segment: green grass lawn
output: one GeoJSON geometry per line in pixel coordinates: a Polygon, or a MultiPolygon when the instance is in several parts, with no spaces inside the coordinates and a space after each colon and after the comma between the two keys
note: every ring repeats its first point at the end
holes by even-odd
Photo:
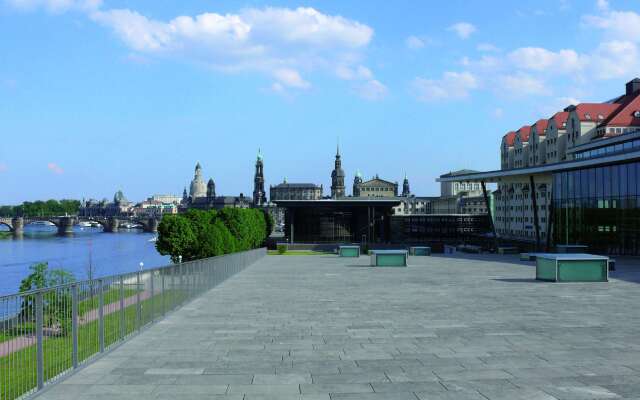
{"type": "Polygon", "coordinates": [[[296,256],[305,256],[324,255],[333,254],[331,253],[321,252],[317,251],[303,250],[293,250],[287,251],[283,254],[281,254],[276,250],[268,250],[268,255],[275,255],[296,256]]]}
{"type": "MultiPolygon", "coordinates": [[[[8,356],[0,358],[0,400],[13,400],[36,388],[37,384],[36,369],[36,345],[23,349],[8,356]]],[[[45,382],[50,379],[72,368],[72,339],[70,334],[65,336],[49,337],[43,342],[45,382]]],[[[141,302],[141,327],[162,316],[162,303],[167,311],[179,304],[186,298],[187,293],[177,290],[166,290],[163,295],[159,294],[141,302]]],[[[79,326],[78,337],[78,361],[82,362],[99,352],[99,322],[96,320],[79,326]]],[[[122,311],[117,311],[104,317],[104,327],[105,349],[120,340],[122,311]]],[[[125,336],[130,334],[138,328],[137,319],[137,304],[124,308],[124,328],[125,336]]],[[[114,302],[119,302],[119,296],[113,296],[114,302]]],[[[92,310],[91,306],[86,306],[85,311],[92,310]]]]}

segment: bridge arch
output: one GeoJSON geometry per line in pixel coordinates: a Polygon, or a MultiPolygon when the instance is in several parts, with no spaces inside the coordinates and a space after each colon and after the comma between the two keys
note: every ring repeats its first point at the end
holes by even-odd
{"type": "Polygon", "coordinates": [[[9,223],[5,221],[1,220],[0,221],[0,226],[6,226],[9,230],[10,232],[14,232],[15,228],[9,223]]]}
{"type": "Polygon", "coordinates": [[[22,220],[24,221],[24,226],[31,225],[38,222],[48,222],[52,223],[55,227],[59,227],[59,221],[52,217],[48,218],[34,218],[26,217],[22,220]]]}

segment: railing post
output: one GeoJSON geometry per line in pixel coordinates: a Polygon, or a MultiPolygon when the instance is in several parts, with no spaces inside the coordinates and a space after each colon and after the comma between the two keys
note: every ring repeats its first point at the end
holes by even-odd
{"type": "Polygon", "coordinates": [[[43,343],[43,294],[41,291],[36,293],[35,297],[36,335],[36,362],[37,384],[37,389],[40,390],[44,387],[44,366],[43,343]]]}
{"type": "Polygon", "coordinates": [[[150,320],[152,323],[154,320],[155,309],[154,292],[154,278],[155,274],[153,270],[151,271],[150,272],[150,320]]]}
{"type": "Polygon", "coordinates": [[[124,339],[126,332],[125,306],[124,301],[124,277],[120,275],[119,289],[120,303],[119,301],[120,307],[120,340],[124,339]]]}
{"type": "Polygon", "coordinates": [[[99,278],[98,282],[99,294],[99,306],[98,311],[99,325],[98,330],[99,328],[99,349],[100,353],[104,352],[105,344],[105,335],[104,312],[104,291],[103,280],[99,278]]]}
{"type": "Polygon", "coordinates": [[[161,310],[163,317],[166,313],[165,296],[165,277],[166,271],[169,269],[163,269],[161,275],[161,310]]]}
{"type": "Polygon", "coordinates": [[[136,288],[137,288],[136,295],[137,302],[136,307],[137,307],[136,314],[136,326],[138,330],[141,328],[142,322],[142,318],[141,295],[140,296],[141,289],[141,276],[139,270],[136,274],[136,283],[137,281],[136,288]]]}
{"type": "Polygon", "coordinates": [[[71,285],[72,317],[71,326],[72,324],[72,362],[74,370],[78,367],[78,288],[76,284],[71,285]]]}

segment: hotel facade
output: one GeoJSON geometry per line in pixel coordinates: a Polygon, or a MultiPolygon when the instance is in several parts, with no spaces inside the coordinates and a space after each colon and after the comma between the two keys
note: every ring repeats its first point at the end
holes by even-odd
{"type": "Polygon", "coordinates": [[[440,182],[496,182],[499,188],[494,192],[495,209],[493,217],[493,229],[498,241],[523,242],[533,244],[539,249],[557,244],[587,244],[592,252],[640,256],[640,78],[626,83],[625,93],[605,103],[585,103],[569,106],[546,119],[541,119],[504,135],[500,144],[500,170],[440,178],[440,182]]]}

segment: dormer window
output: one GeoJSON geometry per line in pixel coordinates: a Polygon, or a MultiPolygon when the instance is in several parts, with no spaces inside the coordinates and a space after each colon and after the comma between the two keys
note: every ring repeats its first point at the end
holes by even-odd
{"type": "Polygon", "coordinates": [[[599,120],[603,120],[604,118],[605,117],[601,114],[599,114],[598,117],[599,120]]]}
{"type": "Polygon", "coordinates": [[[586,113],[585,115],[585,119],[590,120],[591,120],[591,118],[590,114],[586,113]]]}
{"type": "Polygon", "coordinates": [[[563,122],[562,125],[562,127],[566,127],[566,122],[563,122]]]}
{"type": "Polygon", "coordinates": [[[636,110],[633,114],[634,118],[640,118],[640,110],[636,110]]]}

